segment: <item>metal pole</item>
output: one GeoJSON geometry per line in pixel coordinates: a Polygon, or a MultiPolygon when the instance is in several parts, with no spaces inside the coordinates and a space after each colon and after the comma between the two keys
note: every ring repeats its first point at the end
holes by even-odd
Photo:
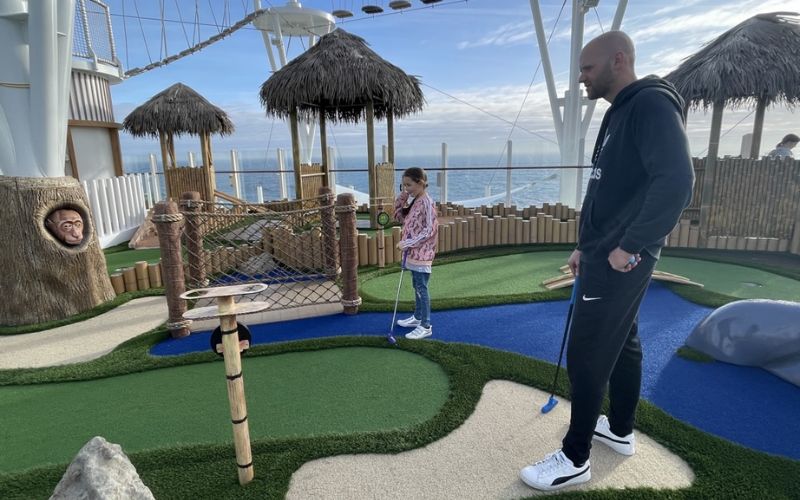
{"type": "Polygon", "coordinates": [[[161,200],[161,193],[157,175],[157,162],[155,154],[150,154],[150,162],[151,180],[154,193],[153,204],[154,204],[161,200]]]}
{"type": "Polygon", "coordinates": [[[288,193],[286,177],[285,158],[284,154],[284,150],[279,148],[277,151],[277,157],[279,173],[279,178],[280,200],[288,199],[288,193]]]}
{"type": "Polygon", "coordinates": [[[447,189],[447,177],[448,155],[448,148],[447,143],[442,142],[442,160],[441,164],[442,168],[441,173],[440,198],[440,202],[446,205],[448,196],[447,189]]]}
{"type": "Polygon", "coordinates": [[[336,175],[335,170],[336,166],[335,155],[335,150],[333,146],[328,146],[328,160],[329,164],[328,173],[328,184],[335,197],[336,194],[336,175]]]}
{"type": "Polygon", "coordinates": [[[507,160],[506,183],[506,197],[505,206],[507,207],[511,206],[512,192],[511,194],[512,188],[512,141],[508,139],[507,144],[507,160]]]}
{"type": "MultiPolygon", "coordinates": [[[[579,58],[583,43],[584,16],[582,0],[572,0],[572,29],[570,52],[570,67],[569,90],[565,93],[564,114],[564,132],[562,136],[561,159],[562,165],[576,165],[578,161],[578,146],[581,112],[581,91],[579,85],[579,58]]],[[[570,169],[561,172],[560,193],[561,202],[571,207],[576,207],[579,202],[577,194],[578,186],[577,170],[570,169]]]]}
{"type": "Polygon", "coordinates": [[[548,93],[558,144],[562,144],[562,135],[563,121],[556,88],[545,35],[539,3],[539,0],[530,0],[531,9],[534,20],[535,29],[544,73],[547,86],[548,93]]]}
{"type": "Polygon", "coordinates": [[[239,165],[237,151],[233,149],[230,152],[231,159],[232,181],[232,186],[234,189],[235,197],[239,199],[243,199],[241,195],[241,187],[239,173],[239,165]]]}

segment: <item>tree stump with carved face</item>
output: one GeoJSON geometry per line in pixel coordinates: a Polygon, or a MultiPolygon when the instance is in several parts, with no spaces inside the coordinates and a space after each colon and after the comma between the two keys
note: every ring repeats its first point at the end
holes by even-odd
{"type": "Polygon", "coordinates": [[[0,239],[0,288],[4,292],[0,304],[0,324],[8,326],[34,324],[63,319],[85,311],[114,298],[104,256],[97,238],[86,194],[79,182],[72,177],[40,178],[0,176],[0,199],[5,201],[2,216],[3,235],[0,239]]]}

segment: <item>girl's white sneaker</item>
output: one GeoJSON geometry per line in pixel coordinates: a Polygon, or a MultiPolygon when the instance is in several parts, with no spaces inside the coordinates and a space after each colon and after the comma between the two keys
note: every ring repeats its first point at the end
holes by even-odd
{"type": "Polygon", "coordinates": [[[418,319],[412,315],[411,317],[404,319],[397,320],[396,324],[402,327],[415,327],[421,325],[421,320],[418,319]]]}
{"type": "Polygon", "coordinates": [[[428,327],[426,328],[420,325],[412,331],[405,335],[405,338],[415,340],[422,339],[428,337],[432,335],[432,327],[428,327]]]}

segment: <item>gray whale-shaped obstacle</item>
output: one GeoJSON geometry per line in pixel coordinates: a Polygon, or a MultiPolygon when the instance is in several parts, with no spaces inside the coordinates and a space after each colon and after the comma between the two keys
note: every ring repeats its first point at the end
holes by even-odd
{"type": "Polygon", "coordinates": [[[718,360],[740,365],[761,367],[800,387],[800,302],[755,299],[732,302],[713,311],[697,325],[687,339],[686,345],[713,357],[718,360]]]}

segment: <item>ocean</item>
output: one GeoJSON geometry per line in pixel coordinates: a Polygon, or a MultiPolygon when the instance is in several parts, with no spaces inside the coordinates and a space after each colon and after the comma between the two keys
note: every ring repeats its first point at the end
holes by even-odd
{"type": "MultiPolygon", "coordinates": [[[[472,206],[497,204],[506,202],[506,156],[500,158],[496,155],[470,156],[449,155],[448,160],[447,184],[448,202],[466,201],[465,205],[472,206]]],[[[561,169],[557,168],[560,158],[556,155],[540,155],[513,159],[511,184],[512,192],[512,204],[519,206],[538,205],[558,202],[561,169]]],[[[264,151],[242,151],[238,152],[241,188],[244,199],[251,202],[257,202],[257,187],[261,186],[265,201],[280,199],[279,173],[263,171],[278,171],[276,154],[267,155],[264,151]]],[[[403,168],[422,167],[428,172],[430,194],[438,202],[441,198],[440,174],[441,156],[397,156],[396,182],[399,186],[403,168]]],[[[361,170],[335,172],[336,184],[363,192],[368,192],[368,179],[365,166],[366,158],[336,157],[335,170],[361,170]]],[[[234,193],[229,152],[214,159],[217,189],[230,194],[234,193]]],[[[126,173],[150,172],[149,155],[126,155],[123,159],[126,173]]],[[[285,177],[290,199],[294,192],[294,177],[290,169],[285,177]]],[[[584,189],[588,181],[588,171],[584,169],[583,181],[584,189]]],[[[185,158],[181,165],[188,164],[188,153],[179,158],[185,158]]],[[[286,158],[287,168],[291,169],[291,157],[286,158]]],[[[195,154],[196,164],[200,164],[199,154],[195,154]]],[[[158,172],[162,172],[158,155],[158,172]]]]}

